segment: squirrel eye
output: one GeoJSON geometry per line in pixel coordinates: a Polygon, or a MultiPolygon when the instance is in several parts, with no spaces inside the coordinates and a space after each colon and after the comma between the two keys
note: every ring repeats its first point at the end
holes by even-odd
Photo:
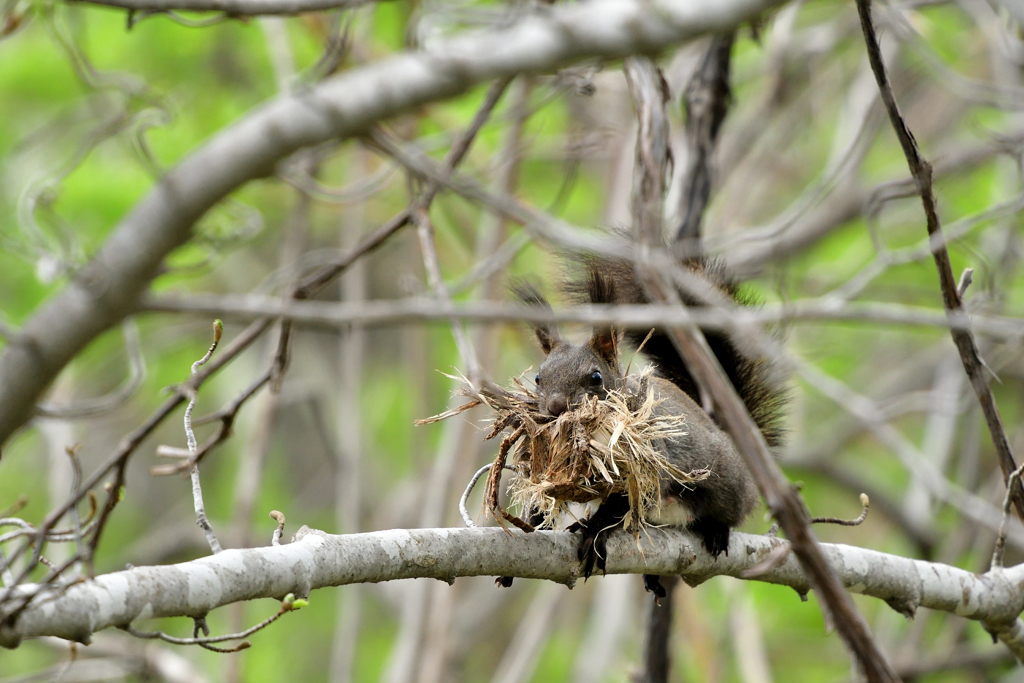
{"type": "Polygon", "coordinates": [[[535,377],[535,384],[539,386],[540,382],[540,376],[538,372],[535,377]]]}
{"type": "Polygon", "coordinates": [[[594,371],[590,377],[592,383],[596,385],[602,383],[602,376],[600,371],[594,371]]]}

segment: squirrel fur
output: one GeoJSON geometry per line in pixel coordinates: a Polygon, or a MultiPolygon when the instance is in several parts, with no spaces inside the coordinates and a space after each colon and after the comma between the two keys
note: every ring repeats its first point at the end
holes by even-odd
{"type": "MultiPolygon", "coordinates": [[[[687,434],[655,443],[663,455],[686,471],[706,468],[712,473],[708,478],[683,486],[666,476],[661,480],[661,513],[649,523],[685,527],[698,535],[712,556],[728,551],[730,529],[738,526],[757,504],[758,492],[751,476],[730,437],[700,405],[699,387],[664,331],[632,331],[622,334],[609,327],[597,327],[588,341],[577,345],[561,339],[554,328],[539,324],[534,331],[546,356],[536,377],[543,412],[556,416],[578,405],[583,398],[592,394],[603,399],[609,389],[631,388],[619,367],[619,347],[623,337],[635,347],[641,346],[656,368],[651,384],[660,403],[655,410],[662,415],[685,415],[687,434]]],[[[780,415],[786,398],[772,378],[773,369],[767,359],[749,356],[725,333],[708,331],[706,339],[771,447],[780,444],[780,415]]],[[[582,295],[591,303],[647,303],[630,262],[595,257],[586,261],[587,277],[565,286],[571,294],[582,295]]],[[[585,532],[580,554],[586,577],[604,565],[601,531],[617,525],[629,508],[624,494],[613,494],[588,518],[573,526],[585,532]]],[[[712,262],[698,259],[684,263],[692,272],[701,275],[733,300],[746,305],[735,284],[726,278],[722,269],[712,262]]],[[[547,301],[532,287],[521,283],[512,289],[524,304],[547,306],[547,301]]],[[[659,594],[657,578],[645,576],[645,586],[659,594]]],[[[686,305],[702,305],[692,297],[680,292],[686,305]]]]}

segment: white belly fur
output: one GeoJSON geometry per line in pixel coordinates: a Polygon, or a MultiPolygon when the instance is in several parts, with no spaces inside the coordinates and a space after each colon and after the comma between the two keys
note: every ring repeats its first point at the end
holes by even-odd
{"type": "Polygon", "coordinates": [[[648,513],[645,518],[648,523],[657,526],[686,527],[694,518],[692,512],[689,507],[674,497],[662,498],[660,509],[653,510],[648,513]]]}
{"type": "MultiPolygon", "coordinates": [[[[684,528],[693,521],[694,517],[689,507],[674,497],[662,499],[659,509],[650,511],[645,517],[646,522],[654,526],[663,526],[684,528]]],[[[595,512],[600,504],[600,500],[596,499],[584,504],[571,503],[569,519],[565,520],[557,526],[563,528],[580,519],[585,519],[595,512]]]]}

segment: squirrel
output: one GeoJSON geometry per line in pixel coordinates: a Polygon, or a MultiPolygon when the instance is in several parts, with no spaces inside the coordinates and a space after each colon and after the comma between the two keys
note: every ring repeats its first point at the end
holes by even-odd
{"type": "MultiPolygon", "coordinates": [[[[575,407],[587,396],[605,397],[610,389],[630,389],[629,379],[623,377],[618,361],[621,338],[642,349],[656,367],[650,384],[660,402],[655,411],[663,415],[686,415],[686,434],[655,442],[662,454],[685,471],[709,469],[710,477],[682,486],[670,477],[662,477],[660,514],[647,520],[651,524],[684,527],[696,534],[713,557],[728,551],[730,530],[739,525],[755,506],[759,497],[755,484],[731,438],[701,406],[700,388],[664,331],[620,333],[608,326],[595,328],[590,340],[577,345],[561,339],[553,327],[538,324],[533,330],[546,356],[535,378],[542,412],[555,416],[575,407]]],[[[781,439],[780,419],[786,397],[773,378],[773,368],[766,358],[751,357],[724,332],[709,331],[705,337],[770,446],[777,446],[781,439]]],[[[583,280],[568,283],[566,290],[597,304],[647,303],[631,262],[594,257],[586,260],[587,274],[583,280]]],[[[587,577],[604,567],[603,531],[618,525],[629,508],[626,494],[611,494],[589,518],[577,522],[569,530],[583,531],[583,541],[578,551],[587,577]]],[[[740,304],[749,304],[718,264],[702,259],[693,259],[682,264],[740,304]]],[[[519,282],[512,291],[524,304],[550,307],[542,295],[533,287],[519,282]]],[[[644,575],[645,587],[659,598],[665,593],[655,576],[644,575]]],[[[699,306],[701,302],[681,291],[680,295],[686,305],[699,306]]]]}

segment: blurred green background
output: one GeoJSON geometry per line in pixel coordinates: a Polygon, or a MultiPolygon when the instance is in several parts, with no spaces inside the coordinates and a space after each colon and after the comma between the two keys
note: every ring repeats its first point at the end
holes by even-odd
{"type": "MultiPolygon", "coordinates": [[[[347,48],[336,69],[342,72],[493,19],[500,5],[390,2],[347,12],[187,26],[166,16],[145,17],[129,29],[125,12],[89,4],[6,1],[0,56],[0,317],[16,328],[84,263],[167,167],[283,90],[315,83],[328,39],[344,36],[347,48]]],[[[923,214],[915,197],[889,198],[907,176],[905,160],[877,101],[852,4],[817,1],[791,6],[740,32],[733,54],[733,101],[718,153],[718,183],[704,227],[711,246],[765,303],[828,296],[942,309],[935,269],[925,248],[923,214]]],[[[261,394],[241,410],[232,437],[202,462],[206,508],[224,546],[266,545],[272,531],[271,508],[287,514],[287,536],[303,524],[333,532],[459,523],[456,502],[469,473],[493,457],[494,443],[482,443],[481,415],[415,428],[412,420],[443,411],[456,385],[443,374],[464,369],[446,324],[348,330],[300,329],[279,397],[261,394]]],[[[161,672],[132,666],[168,649],[211,681],[397,680],[396,642],[418,642],[407,681],[625,680],[637,665],[647,604],[638,577],[595,578],[571,591],[519,579],[510,590],[493,589],[488,578],[314,591],[310,606],[251,637],[252,649],[233,655],[138,642],[121,633],[105,634],[106,679],[145,680],[161,672]],[[516,649],[519,630],[540,632],[533,646],[516,649]],[[429,605],[419,622],[411,612],[418,599],[429,605]]],[[[924,153],[938,168],[936,186],[955,274],[973,266],[970,310],[1019,317],[1024,309],[1020,215],[1024,42],[1010,17],[984,3],[896,3],[879,18],[898,98],[924,153]]],[[[627,222],[635,122],[619,63],[517,79],[472,147],[462,171],[580,226],[600,231],[627,222]],[[521,157],[510,182],[505,177],[510,157],[521,157]]],[[[174,253],[153,288],[161,292],[281,292],[299,255],[306,264],[323,260],[406,207],[411,185],[390,160],[357,140],[322,148],[315,171],[322,188],[309,199],[280,179],[250,183],[201,220],[194,241],[174,253]]],[[[819,527],[821,539],[985,570],[995,534],[929,493],[875,434],[799,374],[793,377],[788,443],[779,457],[815,515],[857,516],[859,491],[870,489],[875,507],[863,527],[819,527]]],[[[952,482],[998,506],[1003,495],[989,437],[946,331],[856,323],[779,325],[778,333],[794,356],[874,400],[880,414],[952,482]]],[[[850,678],[850,664],[839,637],[827,633],[814,597],[803,603],[791,589],[720,578],[676,591],[675,681],[838,681],[850,678]]],[[[135,317],[147,374],[128,402],[85,420],[39,419],[17,436],[0,458],[0,512],[27,496],[19,516],[36,523],[67,496],[70,478],[65,448],[74,443],[87,473],[154,410],[208,347],[210,320],[188,315],[145,314],[135,317]]],[[[157,445],[185,446],[179,410],[132,456],[125,493],[96,556],[96,572],[189,560],[208,552],[194,521],[187,478],[150,476],[157,445]]],[[[923,610],[909,622],[880,601],[855,599],[896,664],[907,667],[969,652],[983,663],[922,675],[926,681],[1018,681],[1019,673],[978,624],[923,610]]],[[[450,193],[442,193],[431,208],[443,273],[449,286],[461,286],[480,258],[520,231],[450,193]]],[[[414,228],[406,228],[320,295],[324,299],[382,299],[429,293],[414,228]]],[[[63,405],[114,391],[130,373],[121,329],[101,336],[63,372],[46,401],[63,405]]],[[[481,105],[486,85],[461,98],[420,108],[386,124],[391,132],[440,156],[481,105]]],[[[980,348],[1000,381],[993,385],[1011,443],[1022,453],[1022,342],[980,339],[980,348]]],[[[502,383],[540,360],[527,329],[511,325],[470,330],[488,375],[502,383]]],[[[457,299],[503,297],[508,274],[533,278],[554,295],[563,260],[549,246],[527,243],[486,282],[460,287],[457,299]]],[[[270,333],[201,388],[196,416],[218,410],[270,365],[277,336],[270,333]]],[[[48,679],[68,656],[52,643],[30,642],[0,654],[0,681],[48,679]]],[[[704,45],[698,43],[659,58],[670,86],[677,161],[685,158],[681,94],[704,45]]],[[[208,619],[214,634],[240,630],[277,610],[267,601],[220,609],[208,619]]],[[[188,619],[141,625],[187,637],[188,619]]],[[[743,527],[754,534],[769,528],[761,508],[743,527]]],[[[228,320],[226,341],[243,328],[228,320]]]]}

